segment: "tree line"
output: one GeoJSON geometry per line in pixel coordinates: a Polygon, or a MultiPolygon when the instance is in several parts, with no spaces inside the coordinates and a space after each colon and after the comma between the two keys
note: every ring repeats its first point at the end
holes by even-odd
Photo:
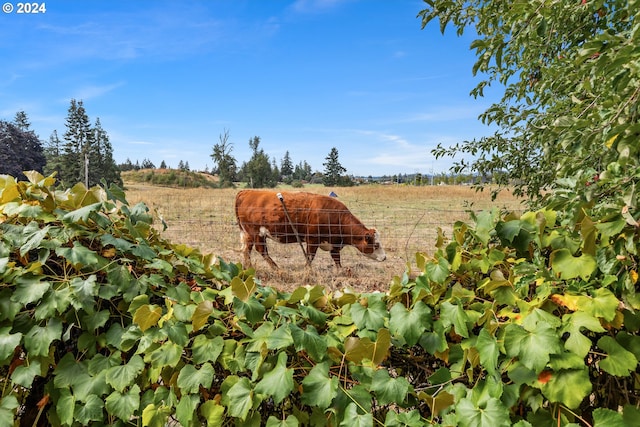
{"type": "Polygon", "coordinates": [[[320,182],[328,186],[344,186],[353,185],[353,180],[346,174],[346,169],[340,164],[338,149],[333,147],[324,162],[324,173],[312,172],[312,167],[304,160],[294,166],[290,153],[286,151],[278,166],[276,159],[269,156],[260,146],[261,140],[259,136],[255,136],[249,140],[249,146],[252,151],[252,156],[239,167],[236,158],[232,155],[233,145],[229,140],[229,132],[226,128],[219,138],[219,142],[214,145],[212,154],[210,155],[214,162],[214,173],[218,174],[221,186],[226,187],[233,186],[233,182],[246,182],[248,187],[253,188],[274,187],[281,181],[295,186],[305,182],[320,182]]]}
{"type": "Polygon", "coordinates": [[[102,181],[122,185],[120,170],[113,159],[113,149],[107,133],[102,126],[98,117],[92,125],[82,102],[72,98],[65,123],[65,131],[61,140],[56,129],[52,133],[48,142],[44,144],[31,128],[27,114],[23,111],[17,112],[13,121],[0,120],[0,174],[8,174],[20,179],[25,179],[22,171],[33,170],[49,175],[55,172],[60,186],[69,187],[81,181],[88,187],[96,185],[102,181]]]}
{"type": "MultiPolygon", "coordinates": [[[[8,174],[24,180],[23,171],[34,170],[48,175],[55,172],[61,186],[69,187],[80,181],[89,187],[104,181],[122,185],[121,171],[157,168],[152,161],[145,158],[141,163],[136,160],[135,164],[129,159],[118,165],[113,159],[113,150],[108,134],[102,126],[98,117],[92,125],[82,100],[71,99],[63,136],[59,137],[57,130],[53,131],[48,142],[43,143],[31,128],[27,114],[23,111],[17,112],[13,121],[0,120],[0,174],[8,174]]],[[[260,147],[261,139],[256,135],[248,141],[252,152],[251,158],[240,165],[232,153],[233,145],[229,140],[229,131],[225,129],[210,155],[214,162],[213,174],[218,174],[221,187],[233,186],[235,182],[245,182],[249,188],[274,187],[280,182],[301,186],[305,182],[312,182],[335,186],[353,185],[353,181],[346,173],[346,169],[340,164],[338,150],[334,147],[326,157],[324,173],[315,172],[306,160],[294,165],[288,150],[279,163],[260,147]]],[[[178,166],[179,170],[190,171],[189,163],[181,160],[178,166]]],[[[167,166],[163,159],[159,167],[166,170],[167,166]]]]}

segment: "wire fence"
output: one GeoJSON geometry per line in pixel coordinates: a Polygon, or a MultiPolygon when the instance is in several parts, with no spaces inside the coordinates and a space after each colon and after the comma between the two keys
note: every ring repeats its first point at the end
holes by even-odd
{"type": "MultiPolygon", "coordinates": [[[[337,276],[330,254],[321,249],[317,253],[312,265],[316,275],[311,280],[318,282],[333,282],[335,286],[346,285],[366,290],[376,290],[388,286],[394,276],[401,276],[409,266],[415,265],[415,254],[419,252],[434,254],[439,228],[448,239],[452,236],[453,226],[456,221],[470,221],[469,210],[438,210],[395,207],[391,209],[382,209],[378,206],[350,203],[349,210],[369,228],[374,228],[378,231],[381,244],[387,255],[385,262],[377,262],[364,256],[352,246],[346,246],[341,252],[341,263],[347,272],[337,276]]],[[[205,252],[219,256],[227,262],[243,262],[240,229],[232,209],[212,211],[206,218],[178,218],[168,221],[168,228],[162,234],[173,241],[196,247],[205,252]]],[[[282,244],[267,238],[268,253],[281,270],[291,273],[304,270],[306,263],[305,254],[294,238],[289,237],[290,244],[282,244]]],[[[300,277],[285,277],[273,274],[267,262],[253,249],[250,255],[253,265],[269,283],[284,286],[302,284],[300,277]]]]}
{"type": "MultiPolygon", "coordinates": [[[[409,266],[415,267],[415,252],[434,253],[439,228],[447,238],[451,238],[454,222],[459,221],[470,222],[470,212],[490,208],[522,211],[520,201],[512,197],[506,197],[498,202],[491,201],[488,195],[481,196],[467,189],[452,186],[444,188],[387,188],[342,190],[339,199],[367,228],[375,228],[379,233],[380,242],[387,255],[385,262],[378,262],[364,256],[354,247],[348,246],[341,251],[342,271],[336,270],[329,252],[319,249],[313,261],[311,275],[307,274],[305,255],[293,237],[287,245],[267,239],[268,253],[279,267],[277,271],[273,270],[254,249],[250,255],[257,275],[265,285],[288,288],[306,284],[320,284],[332,287],[354,287],[359,291],[387,289],[394,276],[401,276],[409,266]]],[[[162,222],[156,221],[156,226],[164,237],[175,243],[181,243],[198,248],[203,252],[219,256],[227,262],[243,262],[242,244],[234,207],[237,190],[186,190],[164,189],[132,185],[128,192],[129,202],[143,201],[167,223],[167,229],[162,231],[162,222]]]]}

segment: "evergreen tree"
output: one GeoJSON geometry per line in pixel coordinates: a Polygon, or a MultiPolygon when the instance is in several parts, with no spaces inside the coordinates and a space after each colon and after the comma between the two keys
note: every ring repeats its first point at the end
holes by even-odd
{"type": "Polygon", "coordinates": [[[141,166],[144,169],[155,169],[155,167],[154,163],[150,160],[146,158],[144,159],[143,160],[141,166]]]}
{"type": "Polygon", "coordinates": [[[62,160],[60,178],[64,186],[72,186],[78,182],[84,182],[88,185],[88,173],[87,166],[89,159],[89,151],[94,139],[94,134],[91,128],[89,119],[87,115],[82,101],[78,101],[72,99],[68,110],[68,114],[65,125],[67,129],[63,137],[65,141],[62,148],[62,160]]]}
{"type": "Polygon", "coordinates": [[[310,165],[305,161],[300,161],[295,167],[293,174],[293,179],[308,181],[310,181],[312,177],[312,169],[310,165]]]}
{"type": "Polygon", "coordinates": [[[27,115],[24,111],[20,111],[16,113],[13,124],[17,127],[22,131],[26,132],[30,130],[31,125],[28,119],[27,115]]]}
{"type": "Polygon", "coordinates": [[[290,156],[289,151],[286,151],[285,155],[281,162],[280,170],[280,174],[281,174],[285,182],[291,182],[294,170],[293,164],[290,156]]]}
{"type": "Polygon", "coordinates": [[[0,120],[0,174],[8,174],[20,179],[24,179],[23,171],[32,170],[42,172],[46,161],[41,143],[33,131],[20,128],[16,124],[0,120]]]}
{"type": "Polygon", "coordinates": [[[343,180],[341,175],[347,171],[340,163],[338,158],[339,154],[337,148],[333,147],[330,152],[326,158],[326,162],[324,163],[325,169],[323,179],[323,184],[326,186],[330,186],[341,185],[343,180]]]}
{"type": "Polygon", "coordinates": [[[167,169],[167,166],[164,160],[162,160],[160,165],[160,169],[167,169]]]}
{"type": "Polygon", "coordinates": [[[276,186],[278,182],[279,182],[281,177],[281,173],[277,165],[276,160],[274,157],[271,162],[272,180],[274,182],[274,186],[276,186]]]}
{"type": "Polygon", "coordinates": [[[114,183],[122,185],[119,169],[113,158],[113,150],[107,132],[103,129],[99,117],[92,128],[82,101],[72,99],[70,105],[65,125],[67,129],[63,137],[65,141],[61,145],[56,132],[51,138],[47,153],[48,168],[57,171],[60,182],[64,186],[72,186],[81,181],[90,187],[99,184],[103,179],[108,183],[114,183]]]}
{"type": "Polygon", "coordinates": [[[118,167],[119,168],[121,172],[133,170],[134,169],[134,165],[133,164],[129,158],[127,158],[124,163],[119,164],[118,167]]]}
{"type": "Polygon", "coordinates": [[[96,185],[103,179],[108,183],[114,183],[122,187],[123,182],[120,175],[120,171],[113,158],[113,149],[107,133],[102,127],[98,117],[93,129],[94,134],[95,148],[92,152],[96,153],[97,157],[94,163],[90,163],[89,167],[92,172],[89,186],[96,185]]]}
{"type": "Polygon", "coordinates": [[[59,180],[60,179],[62,167],[62,149],[61,142],[58,135],[57,130],[54,130],[50,136],[49,140],[47,144],[44,148],[44,154],[46,159],[46,163],[44,170],[45,175],[49,175],[55,172],[59,180]]]}

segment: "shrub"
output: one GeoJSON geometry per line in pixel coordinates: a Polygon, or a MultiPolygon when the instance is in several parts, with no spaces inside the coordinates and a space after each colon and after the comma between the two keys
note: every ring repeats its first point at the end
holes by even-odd
{"type": "Polygon", "coordinates": [[[456,224],[450,242],[441,233],[434,258],[416,254],[417,274],[397,276],[387,293],[329,293],[321,286],[301,287],[288,294],[260,285],[253,272],[159,237],[145,204],[130,206],[118,187],[85,189],[81,184],[65,191],[53,191],[54,178],[27,171],[28,183],[2,176],[0,184],[0,425],[46,423],[57,425],[118,424],[164,425],[172,419],[183,425],[366,425],[417,426],[428,424],[469,426],[536,425],[617,425],[638,423],[638,359],[640,355],[635,226],[617,216],[596,222],[583,215],[577,227],[556,211],[547,209],[518,215],[486,212],[456,224]]]}

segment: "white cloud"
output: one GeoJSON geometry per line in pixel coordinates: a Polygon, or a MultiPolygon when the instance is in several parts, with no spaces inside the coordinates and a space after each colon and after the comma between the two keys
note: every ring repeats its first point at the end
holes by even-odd
{"type": "Polygon", "coordinates": [[[122,81],[117,83],[102,85],[89,85],[79,88],[74,95],[73,98],[85,101],[91,99],[99,97],[116,89],[124,85],[126,83],[122,81]]]}

